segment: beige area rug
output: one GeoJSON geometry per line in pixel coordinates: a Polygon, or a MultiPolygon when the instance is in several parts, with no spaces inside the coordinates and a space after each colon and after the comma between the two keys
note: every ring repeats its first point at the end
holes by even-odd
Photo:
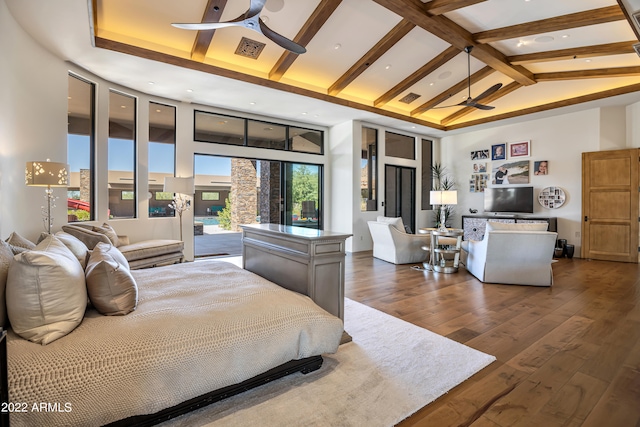
{"type": "Polygon", "coordinates": [[[376,426],[387,427],[398,423],[493,362],[496,358],[351,300],[345,299],[345,330],[352,335],[354,341],[340,346],[337,354],[324,356],[324,363],[321,369],[306,375],[297,373],[161,424],[162,427],[188,426],[226,427],[231,426],[376,426]]]}

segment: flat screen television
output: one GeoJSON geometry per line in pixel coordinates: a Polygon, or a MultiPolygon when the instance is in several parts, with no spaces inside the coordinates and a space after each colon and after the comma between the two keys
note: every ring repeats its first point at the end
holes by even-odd
{"type": "Polygon", "coordinates": [[[534,196],[533,187],[498,187],[496,188],[486,188],[484,192],[484,208],[485,212],[505,213],[534,213],[534,196]]]}

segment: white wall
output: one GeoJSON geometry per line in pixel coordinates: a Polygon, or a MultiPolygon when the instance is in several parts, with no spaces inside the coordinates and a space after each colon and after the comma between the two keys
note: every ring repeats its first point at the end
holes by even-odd
{"type": "MultiPolygon", "coordinates": [[[[483,193],[471,193],[468,189],[468,183],[471,176],[473,163],[470,159],[470,150],[490,149],[492,144],[531,140],[530,167],[532,171],[534,161],[549,160],[549,174],[545,176],[530,175],[530,183],[534,188],[535,197],[546,186],[559,186],[566,192],[567,200],[563,206],[557,209],[546,209],[534,202],[534,215],[557,217],[559,238],[563,238],[576,246],[576,254],[580,254],[581,240],[581,153],[624,148],[628,145],[627,139],[630,134],[637,135],[637,124],[632,120],[628,124],[626,118],[635,112],[638,118],[638,104],[626,108],[626,113],[624,107],[615,107],[599,108],[516,124],[512,124],[443,138],[441,144],[442,161],[454,175],[459,187],[456,226],[461,226],[460,216],[469,212],[469,208],[478,209],[479,213],[483,213],[483,193]]],[[[488,171],[492,163],[488,160],[488,171]]]]}
{"type": "Polygon", "coordinates": [[[627,148],[640,148],[640,102],[639,102],[626,107],[627,134],[626,137],[627,141],[627,148]]]}
{"type": "MultiPolygon", "coordinates": [[[[27,161],[50,159],[54,161],[66,163],[67,83],[67,73],[65,64],[35,43],[14,21],[4,1],[0,1],[0,80],[1,84],[0,93],[0,237],[5,238],[13,231],[17,231],[25,237],[35,240],[44,229],[40,207],[45,204],[44,191],[42,187],[26,187],[24,179],[25,165],[27,161]]],[[[66,192],[62,189],[54,189],[54,195],[60,197],[53,213],[56,229],[66,222],[66,192]]]]}

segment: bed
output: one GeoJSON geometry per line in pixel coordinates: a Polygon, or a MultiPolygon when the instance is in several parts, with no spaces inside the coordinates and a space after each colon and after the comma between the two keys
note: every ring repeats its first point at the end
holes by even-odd
{"type": "Polygon", "coordinates": [[[322,362],[321,355],[337,351],[343,329],[342,321],[320,308],[307,297],[285,289],[237,266],[223,261],[201,261],[131,272],[138,286],[138,304],[135,310],[124,316],[105,316],[88,307],[80,325],[67,335],[46,345],[35,344],[18,336],[9,329],[7,337],[9,399],[14,404],[23,404],[25,411],[11,413],[11,426],[80,426],[152,424],[262,382],[297,370],[308,371],[318,368],[322,362]]]}

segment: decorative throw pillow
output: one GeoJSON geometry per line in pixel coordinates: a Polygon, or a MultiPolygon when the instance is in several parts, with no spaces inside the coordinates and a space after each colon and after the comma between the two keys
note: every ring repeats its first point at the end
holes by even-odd
{"type": "Polygon", "coordinates": [[[105,223],[104,222],[102,226],[95,226],[93,227],[93,231],[106,235],[109,239],[112,244],[116,247],[120,246],[119,245],[117,233],[115,231],[109,224],[105,223]]]}
{"type": "Polygon", "coordinates": [[[7,238],[6,242],[13,246],[30,250],[35,248],[36,244],[21,236],[17,232],[12,232],[8,238],[7,238]]]}
{"type": "Polygon", "coordinates": [[[104,243],[98,243],[90,255],[86,270],[86,280],[89,299],[98,312],[104,315],[125,315],[136,309],[138,298],[138,291],[136,283],[127,266],[120,264],[113,255],[120,252],[112,246],[104,243]]]}
{"type": "Polygon", "coordinates": [[[87,295],[84,272],[76,257],[59,239],[52,235],[44,240],[32,250],[24,252],[14,257],[14,261],[9,266],[6,291],[7,310],[13,331],[28,340],[45,345],[68,334],[80,324],[83,318],[87,304],[87,295]]]}
{"type": "Polygon", "coordinates": [[[84,243],[74,236],[63,231],[58,231],[55,235],[76,257],[84,269],[86,266],[89,255],[89,251],[87,247],[84,243]]]}
{"type": "Polygon", "coordinates": [[[396,217],[390,217],[378,216],[377,218],[377,222],[380,222],[387,223],[393,226],[397,229],[404,232],[405,230],[402,218],[400,217],[394,218],[396,217]]]}
{"type": "Polygon", "coordinates": [[[62,230],[72,235],[77,238],[85,244],[89,250],[93,249],[97,243],[102,242],[111,244],[111,240],[104,234],[96,232],[89,228],[79,225],[69,224],[62,226],[62,230]]]}
{"type": "Polygon", "coordinates": [[[7,326],[7,318],[5,294],[7,280],[9,267],[13,259],[14,255],[9,244],[0,240],[0,326],[4,328],[7,326]]]}
{"type": "Polygon", "coordinates": [[[493,221],[487,221],[486,231],[502,230],[511,231],[547,231],[548,227],[548,223],[505,223],[493,221]]]}

